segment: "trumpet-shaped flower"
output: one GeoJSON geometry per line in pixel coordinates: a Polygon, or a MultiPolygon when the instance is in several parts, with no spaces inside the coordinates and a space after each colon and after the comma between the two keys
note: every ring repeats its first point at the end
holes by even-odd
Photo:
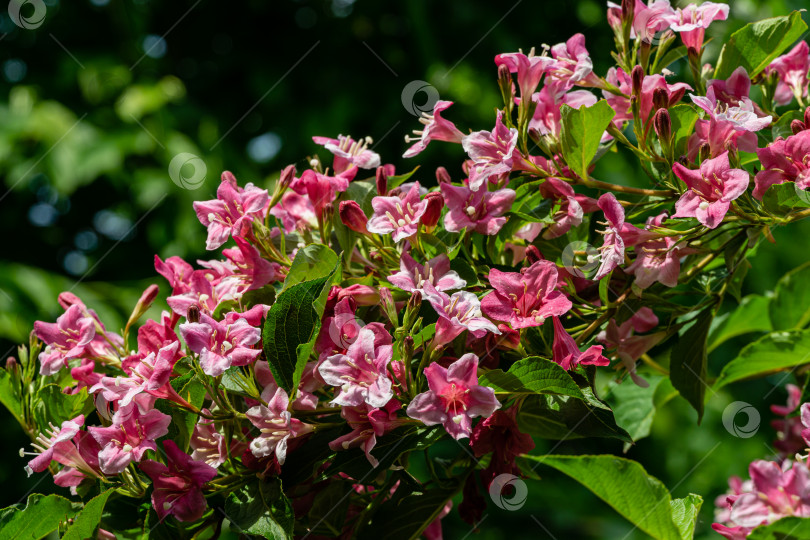
{"type": "Polygon", "coordinates": [[[418,182],[413,184],[403,196],[377,196],[372,199],[374,214],[367,223],[367,230],[372,233],[383,234],[391,234],[394,242],[398,242],[413,235],[417,232],[421,218],[426,210],[426,203],[420,199],[420,187],[418,182]]]}
{"type": "Polygon", "coordinates": [[[505,188],[490,192],[485,189],[474,191],[466,186],[454,186],[443,182],[441,190],[449,211],[445,216],[444,221],[445,228],[449,231],[456,232],[466,229],[487,235],[497,234],[508,219],[502,215],[510,210],[516,194],[514,190],[505,188]]]}
{"type": "Polygon", "coordinates": [[[684,44],[688,48],[694,49],[698,52],[702,49],[705,31],[714,21],[728,19],[729,5],[720,3],[707,2],[700,4],[689,4],[685,7],[675,9],[673,14],[669,16],[670,29],[679,33],[684,44]]]}
{"type": "Polygon", "coordinates": [[[793,100],[794,96],[803,97],[808,96],[808,73],[810,69],[810,47],[806,41],[801,40],[791,51],[773,60],[766,69],[766,73],[776,73],[778,80],[775,96],[775,101],[780,105],[787,105],[793,100]]]}
{"type": "Polygon", "coordinates": [[[460,143],[465,136],[452,122],[443,118],[441,114],[453,104],[453,102],[440,100],[435,103],[432,113],[423,112],[418,121],[424,125],[423,130],[414,130],[415,137],[406,136],[405,139],[407,143],[414,142],[414,144],[403,154],[403,158],[410,158],[415,156],[422,152],[428,145],[433,140],[456,143],[460,143]]]}
{"type": "Polygon", "coordinates": [[[754,197],[761,200],[767,190],[770,186],[787,182],[794,182],[797,189],[807,190],[810,186],[810,131],[804,130],[785,139],[780,138],[764,148],[758,149],[757,153],[763,169],[756,174],[755,179],[754,197]]]}
{"type": "Polygon", "coordinates": [[[206,201],[196,201],[193,205],[200,222],[208,228],[208,236],[206,248],[212,250],[216,249],[226,242],[229,236],[244,237],[250,234],[250,228],[254,219],[263,220],[266,213],[269,200],[269,196],[267,190],[256,187],[249,183],[243,188],[239,187],[235,178],[232,173],[226,171],[222,175],[221,183],[217,191],[217,199],[206,201]]]}
{"type": "Polygon", "coordinates": [[[741,169],[731,169],[727,151],[719,156],[702,162],[699,170],[691,170],[676,162],[673,166],[673,171],[689,188],[676,203],[676,212],[672,217],[694,217],[705,226],[712,229],[720,225],[732,202],[746,191],[749,183],[749,173],[741,169]]]}
{"type": "Polygon", "coordinates": [[[430,283],[424,283],[424,296],[431,304],[438,314],[439,318],[436,324],[434,342],[437,346],[449,343],[467,329],[476,338],[484,337],[488,331],[497,334],[501,333],[495,325],[481,314],[481,304],[475,294],[467,291],[459,291],[450,296],[442,292],[437,291],[430,283]]]}
{"type": "Polygon", "coordinates": [[[356,141],[349,136],[338,135],[338,139],[316,136],[312,138],[314,142],[321,145],[334,154],[333,168],[338,175],[353,166],[365,169],[372,169],[378,167],[381,161],[379,154],[367,148],[373,142],[369,136],[356,141]]]}
{"type": "Polygon", "coordinates": [[[470,169],[469,187],[473,190],[479,190],[491,176],[511,172],[513,164],[513,153],[517,146],[518,133],[515,128],[507,128],[503,121],[503,112],[498,110],[495,128],[491,131],[478,131],[464,137],[461,144],[473,163],[470,169]]]}
{"type": "Polygon", "coordinates": [[[219,376],[231,366],[241,366],[250,364],[261,354],[260,350],[251,347],[258,342],[261,336],[260,330],[251,326],[247,320],[240,318],[231,323],[217,321],[206,314],[201,314],[199,323],[188,322],[180,325],[180,333],[190,349],[200,355],[200,365],[206,374],[212,376],[219,376]]]}
{"type": "Polygon", "coordinates": [[[56,323],[47,323],[39,321],[34,322],[34,333],[47,345],[39,356],[41,375],[52,375],[68,365],[69,360],[81,357],[88,353],[88,346],[93,340],[96,333],[95,320],[86,314],[80,305],[72,305],[57,319],[56,323]]]}
{"type": "Polygon", "coordinates": [[[467,284],[455,271],[451,270],[449,257],[445,254],[441,254],[434,258],[429,260],[423,265],[416,262],[408,251],[400,256],[400,271],[388,277],[388,281],[395,286],[408,292],[422,291],[425,283],[429,283],[438,291],[445,291],[462,288],[467,284]]]}
{"type": "Polygon", "coordinates": [[[311,432],[313,428],[297,419],[293,418],[288,410],[289,400],[287,393],[281,388],[277,388],[274,394],[268,401],[268,406],[258,405],[250,408],[246,413],[247,418],[254,426],[260,430],[260,434],[250,442],[249,447],[252,454],[260,459],[274,454],[279,464],[283,464],[286,459],[289,439],[299,437],[311,432]]]}
{"type": "Polygon", "coordinates": [[[553,317],[554,335],[554,340],[552,348],[553,355],[552,360],[559,364],[563,369],[568,370],[574,369],[579,365],[589,365],[604,366],[609,365],[610,361],[602,355],[603,346],[597,345],[593,345],[583,352],[579,348],[575,341],[564,328],[558,317],[553,317]]]}
{"type": "Polygon", "coordinates": [[[168,432],[168,427],[171,421],[171,417],[155,409],[150,410],[144,414],[139,411],[138,407],[133,404],[127,407],[119,409],[113,417],[113,424],[108,427],[89,427],[88,431],[101,447],[98,457],[101,470],[108,475],[120,474],[130,462],[139,462],[147,450],[157,451],[155,440],[168,432]]]}

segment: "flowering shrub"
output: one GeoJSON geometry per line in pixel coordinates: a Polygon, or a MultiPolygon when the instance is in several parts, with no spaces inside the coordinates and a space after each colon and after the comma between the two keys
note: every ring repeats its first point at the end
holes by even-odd
{"type": "MultiPolygon", "coordinates": [[[[32,496],[25,508],[9,508],[0,520],[3,535],[40,537],[58,529],[71,537],[130,538],[146,534],[219,535],[225,520],[238,532],[270,538],[367,536],[383,527],[388,538],[441,537],[441,521],[460,492],[459,514],[472,525],[480,523],[489,497],[503,509],[502,489],[543,464],[574,478],[653,538],[691,538],[702,500],[697,494],[677,500],[638,464],[616,456],[530,455],[538,438],[609,437],[630,443],[649,434],[649,415],[661,376],[702,416],[707,389],[808,364],[807,291],[796,286],[810,273],[804,266],[782,281],[774,298],[739,299],[749,257],[772,229],[810,216],[807,90],[810,51],[804,41],[793,47],[806,28],[799,13],[749,24],[732,35],[713,66],[703,59],[705,28],[728,16],[729,6],[710,2],[674,9],[664,0],[609,3],[608,19],[616,37],[615,66],[599,75],[580,33],[548,50],[500,54],[494,58],[503,101],[491,129],[465,133],[449,120],[452,102],[437,101],[403,157],[416,158],[433,140],[459,144],[460,168],[436,170],[437,187],[417,169],[404,173],[383,162],[368,139],[313,137],[331,159],[311,158],[303,173],[289,165],[270,188],[242,183],[225,171],[215,200],[195,202],[194,211],[208,233],[206,248],[225,257],[192,264],[177,257],[155,258],[155,269],[171,287],[162,316],[137,326],[151,305],[164,306],[156,284],[146,290],[120,333],[107,329],[92,309],[68,291],[58,297],[64,312],[54,323],[36,322],[29,342],[0,374],[0,399],[32,438],[32,448],[22,452],[31,473],[47,472],[81,504],[57,495],[32,496]],[[598,160],[609,152],[628,152],[638,158],[644,186],[599,181],[598,160]],[[732,336],[768,331],[727,364],[714,381],[707,373],[707,353],[732,336]],[[455,459],[434,460],[430,448],[444,439],[458,445],[455,459]],[[614,415],[629,387],[636,390],[633,417],[614,415]],[[727,294],[740,300],[740,310],[718,315],[727,294]],[[679,65],[690,68],[690,81],[671,82],[679,65]]],[[[751,463],[749,481],[733,480],[714,529],[729,538],[756,537],[759,525],[810,529],[806,521],[786,525],[778,518],[810,515],[810,475],[805,454],[810,432],[808,404],[795,416],[803,391],[791,384],[789,406],[778,408],[781,461],[751,463]]]]}

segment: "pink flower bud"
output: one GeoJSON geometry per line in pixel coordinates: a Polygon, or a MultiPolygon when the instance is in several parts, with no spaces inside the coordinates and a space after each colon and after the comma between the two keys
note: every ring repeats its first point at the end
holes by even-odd
{"type": "Polygon", "coordinates": [[[290,164],[282,170],[280,174],[279,183],[282,188],[286,188],[290,186],[295,177],[296,170],[295,165],[290,164]]]}
{"type": "Polygon", "coordinates": [[[435,227],[439,220],[444,204],[444,200],[442,194],[438,192],[432,192],[425,195],[426,209],[421,219],[422,224],[429,229],[435,227]]]}
{"type": "Polygon", "coordinates": [[[200,309],[198,305],[194,304],[188,307],[186,319],[187,318],[188,322],[193,323],[198,323],[200,319],[200,309]]]}
{"type": "Polygon", "coordinates": [[[670,141],[672,128],[670,115],[666,108],[659,108],[655,115],[654,114],[653,124],[655,131],[662,143],[667,143],[670,141]]]}
{"type": "Polygon", "coordinates": [[[526,250],[525,256],[527,261],[529,265],[531,265],[538,261],[543,260],[543,258],[538,248],[534,245],[530,245],[526,250]]]}
{"type": "Polygon", "coordinates": [[[660,109],[664,109],[668,108],[670,103],[669,99],[669,95],[667,91],[663,88],[656,88],[653,92],[653,107],[655,110],[660,109]]]}
{"type": "Polygon", "coordinates": [[[378,195],[383,196],[387,195],[388,189],[388,176],[386,173],[384,166],[379,166],[376,171],[376,186],[378,195]]]}
{"type": "MultiPolygon", "coordinates": [[[[445,183],[450,184],[452,181],[449,173],[445,167],[441,166],[436,169],[436,177],[439,184],[445,183]]],[[[807,109],[810,110],[810,108],[807,109]]]]}
{"type": "Polygon", "coordinates": [[[367,225],[368,219],[356,201],[342,201],[339,206],[339,215],[342,223],[353,231],[363,234],[368,234],[367,225]]]}
{"type": "Polygon", "coordinates": [[[806,127],[805,123],[799,120],[793,120],[791,123],[791,129],[794,135],[797,134],[806,129],[806,127]]]}
{"type": "Polygon", "coordinates": [[[632,96],[640,96],[642,91],[642,87],[644,78],[644,69],[640,65],[636,65],[633,69],[631,73],[631,80],[632,96]]]}
{"type": "Polygon", "coordinates": [[[61,307],[66,310],[73,305],[77,305],[84,306],[83,302],[74,294],[70,292],[61,292],[58,297],[58,301],[61,307]]]}

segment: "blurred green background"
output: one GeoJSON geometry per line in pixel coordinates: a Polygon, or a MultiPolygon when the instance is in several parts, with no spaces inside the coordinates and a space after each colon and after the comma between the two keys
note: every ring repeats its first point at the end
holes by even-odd
{"type": "MultiPolygon", "coordinates": [[[[59,291],[73,290],[114,329],[119,329],[142,289],[153,281],[167,287],[153,270],[152,255],[214,258],[204,250],[205,230],[196,219],[190,202],[214,197],[221,170],[232,170],[242,182],[269,183],[286,164],[298,163],[300,171],[317,148],[310,136],[372,136],[376,152],[403,172],[415,166],[400,157],[406,146],[402,136],[421,126],[402,102],[402,89],[413,80],[427,81],[455,105],[447,115],[462,131],[490,129],[499,100],[493,58],[498,53],[563,41],[576,32],[584,32],[598,73],[609,68],[612,35],[605,21],[605,4],[594,0],[493,2],[474,0],[383,2],[343,0],[244,2],[125,0],[44,0],[45,16],[38,28],[19,29],[4,9],[0,14],[0,225],[4,242],[0,254],[0,353],[12,357],[36,320],[54,320],[60,312],[56,300],[59,291]],[[201,157],[208,173],[200,189],[186,190],[173,183],[167,171],[171,159],[183,151],[201,157]]],[[[705,497],[697,537],[709,539],[714,497],[724,491],[729,474],[745,475],[748,461],[771,455],[768,404],[785,400],[782,377],[739,385],[711,398],[702,426],[685,402],[677,398],[658,411],[652,437],[641,441],[627,453],[681,497],[692,491],[705,497]],[[746,400],[762,411],[762,427],[749,439],[732,438],[722,426],[720,415],[728,402],[746,400]]],[[[541,481],[528,481],[529,495],[524,508],[512,513],[489,504],[477,538],[643,538],[615,513],[574,482],[540,466],[541,481]]],[[[778,243],[762,245],[745,285],[746,292],[767,293],[783,273],[807,260],[808,225],[773,231],[778,243]]],[[[26,478],[18,449],[29,442],[4,410],[0,419],[4,436],[0,459],[0,507],[22,501],[30,490],[50,492],[55,489],[45,474],[26,478]]],[[[715,58],[722,40],[745,22],[806,7],[803,0],[734,0],[729,21],[711,26],[707,59],[715,58]]],[[[419,180],[431,184],[435,167],[443,164],[460,180],[461,148],[435,142],[420,158],[419,180]]],[[[600,177],[618,183],[645,182],[621,153],[600,163],[600,177]]],[[[572,441],[556,446],[554,452],[621,453],[621,444],[609,441],[572,441]]],[[[464,538],[473,531],[453,511],[445,520],[445,538],[464,538]]],[[[715,373],[744,342],[737,340],[712,353],[710,372],[715,373]]],[[[549,451],[555,444],[538,441],[538,452],[549,451]]],[[[23,8],[23,17],[34,15],[30,4],[23,8]]]]}

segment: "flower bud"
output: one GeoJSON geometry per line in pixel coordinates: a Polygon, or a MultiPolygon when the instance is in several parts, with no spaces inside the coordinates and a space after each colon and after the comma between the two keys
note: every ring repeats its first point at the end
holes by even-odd
{"type": "Polygon", "coordinates": [[[403,358],[412,358],[414,353],[414,340],[412,336],[408,335],[403,338],[403,358]]]}
{"type": "Polygon", "coordinates": [[[407,304],[407,311],[411,312],[415,312],[419,310],[421,306],[422,298],[422,293],[418,290],[414,290],[411,294],[407,304]]]}
{"type": "Polygon", "coordinates": [[[665,108],[659,108],[655,114],[653,120],[653,127],[663,146],[668,144],[672,135],[672,128],[671,119],[668,110],[665,108]]]}
{"type": "Polygon", "coordinates": [[[58,297],[58,302],[62,308],[66,310],[73,305],[83,305],[83,302],[74,294],[70,292],[61,292],[58,297]]]}
{"type": "Polygon", "coordinates": [[[656,88],[653,92],[653,109],[665,109],[669,107],[669,97],[668,93],[665,89],[661,88],[656,88]]]}
{"type": "Polygon", "coordinates": [[[640,65],[636,65],[633,69],[631,73],[632,89],[632,95],[640,98],[644,77],[644,69],[640,65]]]}
{"type": "Polygon", "coordinates": [[[5,368],[9,373],[16,373],[17,369],[18,369],[19,365],[14,357],[9,357],[6,359],[5,368]]]}
{"type": "Polygon", "coordinates": [[[441,166],[436,169],[436,177],[439,184],[445,183],[450,184],[451,182],[451,178],[449,173],[445,167],[441,166]]]}
{"type": "Polygon", "coordinates": [[[444,204],[443,196],[438,192],[430,192],[425,197],[424,201],[426,205],[426,209],[421,219],[421,222],[426,228],[431,229],[438,223],[444,204]]]}
{"type": "Polygon", "coordinates": [[[379,166],[376,170],[376,186],[377,192],[379,196],[383,196],[387,195],[388,189],[388,177],[383,166],[379,166]]]}
{"type": "Polygon", "coordinates": [[[195,323],[199,322],[200,318],[200,309],[197,304],[193,304],[188,308],[186,317],[188,322],[195,323]]]}
{"type": "Polygon", "coordinates": [[[538,261],[543,260],[543,258],[538,248],[534,244],[527,247],[525,254],[526,262],[531,265],[538,261]]]}
{"type": "Polygon", "coordinates": [[[805,126],[810,126],[810,107],[807,107],[804,113],[804,122],[805,126]]]}
{"type": "Polygon", "coordinates": [[[279,180],[279,184],[282,189],[285,189],[290,186],[293,181],[295,177],[296,170],[295,165],[291,164],[286,167],[281,171],[279,180]]]}
{"type": "Polygon", "coordinates": [[[805,123],[799,120],[793,120],[790,125],[792,131],[794,135],[797,134],[806,129],[806,127],[805,123]]]}
{"type": "Polygon", "coordinates": [[[376,288],[367,285],[355,284],[341,289],[337,294],[337,299],[341,300],[345,298],[351,298],[351,301],[357,304],[365,306],[377,305],[380,300],[380,295],[376,288]]]}
{"type": "Polygon", "coordinates": [[[680,88],[671,92],[669,96],[669,105],[671,106],[681,100],[685,94],[686,90],[685,88],[680,88]]]}
{"type": "Polygon", "coordinates": [[[344,225],[354,231],[363,234],[368,234],[367,225],[368,219],[356,201],[349,200],[347,201],[341,201],[339,207],[339,217],[344,225]]]}
{"type": "Polygon", "coordinates": [[[152,284],[144,291],[132,312],[126,326],[128,328],[138,320],[142,316],[143,316],[155,300],[159,292],[159,286],[152,284]]]}
{"type": "Polygon", "coordinates": [[[508,67],[504,64],[500,64],[497,71],[498,73],[498,79],[500,84],[503,85],[509,84],[510,86],[512,81],[511,78],[511,73],[508,67]]]}
{"type": "Polygon", "coordinates": [[[632,24],[634,18],[635,4],[636,0],[622,0],[621,7],[622,19],[632,24]]]}
{"type": "Polygon", "coordinates": [[[335,212],[333,203],[329,203],[324,206],[322,212],[322,218],[324,223],[329,223],[334,215],[335,212]]]}
{"type": "Polygon", "coordinates": [[[403,323],[402,327],[407,331],[410,331],[414,323],[418,317],[418,314],[421,307],[422,299],[422,293],[418,290],[414,290],[411,295],[407,303],[403,318],[403,323]]]}
{"type": "Polygon", "coordinates": [[[702,162],[710,158],[711,156],[711,149],[708,143],[703,143],[699,149],[699,161],[702,162]]]}
{"type": "Polygon", "coordinates": [[[398,314],[393,297],[389,288],[385,287],[381,287],[379,291],[380,303],[383,312],[388,318],[391,323],[394,327],[398,327],[398,314]]]}

